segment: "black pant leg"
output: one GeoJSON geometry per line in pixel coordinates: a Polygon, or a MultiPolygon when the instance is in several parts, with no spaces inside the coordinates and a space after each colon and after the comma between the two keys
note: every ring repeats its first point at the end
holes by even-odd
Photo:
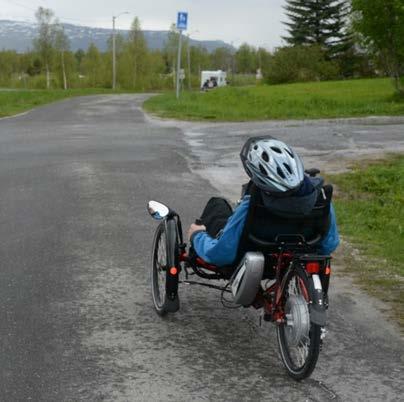
{"type": "Polygon", "coordinates": [[[212,237],[216,237],[219,232],[223,229],[233,212],[232,208],[228,202],[224,198],[216,197],[212,197],[208,202],[200,218],[200,219],[207,229],[208,234],[212,237]]]}

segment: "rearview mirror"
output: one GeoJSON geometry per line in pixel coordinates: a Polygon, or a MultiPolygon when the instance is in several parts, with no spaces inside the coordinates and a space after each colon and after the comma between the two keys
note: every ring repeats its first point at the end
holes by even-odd
{"type": "Polygon", "coordinates": [[[157,220],[161,220],[165,218],[169,213],[169,208],[163,204],[156,201],[149,201],[148,206],[147,208],[149,213],[153,218],[157,220]]]}

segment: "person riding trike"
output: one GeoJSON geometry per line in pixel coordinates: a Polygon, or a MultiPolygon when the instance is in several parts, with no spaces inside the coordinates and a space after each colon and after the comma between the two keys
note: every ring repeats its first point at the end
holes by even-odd
{"type": "Polygon", "coordinates": [[[220,290],[223,306],[254,307],[263,311],[263,319],[276,324],[281,358],[289,374],[298,380],[308,377],[315,367],[325,332],[328,292],[331,270],[331,254],[339,244],[339,239],[334,210],[331,202],[333,189],[331,185],[325,185],[317,169],[304,170],[302,161],[289,145],[270,137],[254,137],[245,142],[240,155],[244,168],[251,181],[244,186],[241,200],[234,211],[229,203],[223,198],[210,198],[201,216],[188,230],[190,246],[184,243],[180,216],[172,209],[156,201],[149,201],[148,211],[156,219],[161,221],[155,233],[152,256],[151,279],[153,302],[158,315],[179,311],[178,287],[180,283],[205,286],[220,290]],[[205,279],[222,281],[225,285],[189,280],[190,275],[205,279]],[[228,293],[232,299],[224,297],[228,293]]]}

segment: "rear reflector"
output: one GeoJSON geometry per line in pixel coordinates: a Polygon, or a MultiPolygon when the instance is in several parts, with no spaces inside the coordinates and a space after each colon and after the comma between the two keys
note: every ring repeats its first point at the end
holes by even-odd
{"type": "Polygon", "coordinates": [[[169,273],[170,271],[170,274],[174,276],[177,275],[178,271],[176,267],[171,267],[169,273]]]}
{"type": "Polygon", "coordinates": [[[327,266],[325,272],[326,275],[330,275],[331,273],[331,267],[329,266],[327,266]]]}
{"type": "Polygon", "coordinates": [[[318,262],[307,262],[306,267],[307,272],[311,274],[315,274],[319,273],[320,269],[320,263],[318,262]]]}

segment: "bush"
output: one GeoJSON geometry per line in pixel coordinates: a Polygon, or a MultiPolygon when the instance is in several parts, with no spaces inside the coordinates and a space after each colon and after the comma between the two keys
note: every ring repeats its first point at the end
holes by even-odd
{"type": "Polygon", "coordinates": [[[277,49],[275,53],[270,57],[269,63],[264,73],[266,81],[271,84],[275,84],[312,81],[327,80],[336,79],[339,74],[338,66],[334,62],[326,61],[324,51],[318,46],[296,46],[294,47],[285,47],[277,49]]]}
{"type": "MultiPolygon", "coordinates": [[[[12,80],[7,83],[7,87],[19,89],[46,89],[46,74],[41,74],[33,76],[25,75],[26,76],[19,75],[15,75],[12,80]]],[[[51,73],[50,85],[50,89],[57,89],[61,88],[61,83],[55,75],[51,73]]]]}
{"type": "Polygon", "coordinates": [[[227,78],[232,86],[246,86],[255,85],[257,84],[256,75],[254,74],[236,74],[232,75],[230,74],[227,78]]]}

